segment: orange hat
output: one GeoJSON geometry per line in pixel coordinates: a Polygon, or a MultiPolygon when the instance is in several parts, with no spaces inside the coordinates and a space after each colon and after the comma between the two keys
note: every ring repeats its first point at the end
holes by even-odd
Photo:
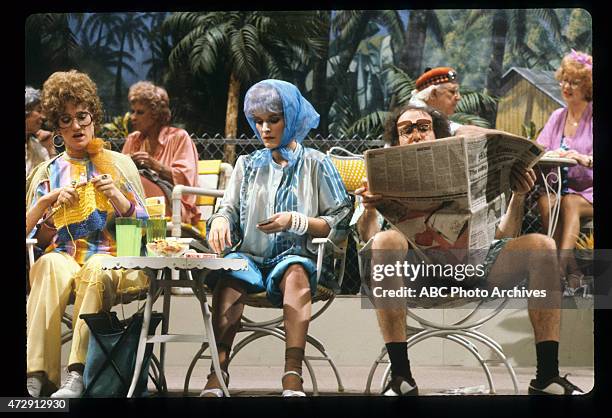
{"type": "Polygon", "coordinates": [[[436,85],[453,81],[457,80],[457,73],[453,68],[449,67],[437,67],[433,69],[427,67],[425,71],[416,81],[416,89],[420,91],[432,85],[436,85]]]}

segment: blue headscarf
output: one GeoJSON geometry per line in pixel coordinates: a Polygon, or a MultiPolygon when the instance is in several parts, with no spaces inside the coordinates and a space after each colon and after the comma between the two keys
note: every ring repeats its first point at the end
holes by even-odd
{"type": "MultiPolygon", "coordinates": [[[[298,88],[292,84],[281,80],[267,79],[253,85],[246,93],[243,110],[249,124],[259,140],[263,142],[252,116],[247,111],[251,106],[252,99],[254,89],[264,84],[272,86],[278,93],[282,101],[284,121],[285,125],[281,142],[278,148],[276,148],[284,159],[288,161],[288,166],[290,166],[295,162],[296,154],[286,146],[294,139],[301,144],[311,129],[315,128],[319,125],[320,116],[315,110],[311,103],[302,96],[298,88]]],[[[272,150],[268,149],[258,166],[262,166],[268,164],[272,161],[272,150]]]]}

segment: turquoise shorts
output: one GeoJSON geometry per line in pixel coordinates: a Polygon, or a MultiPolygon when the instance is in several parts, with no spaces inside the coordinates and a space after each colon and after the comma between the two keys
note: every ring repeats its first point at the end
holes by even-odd
{"type": "Polygon", "coordinates": [[[283,297],[279,285],[287,269],[293,264],[300,264],[306,271],[309,275],[309,282],[311,293],[311,297],[314,297],[317,289],[316,264],[312,259],[306,257],[294,255],[289,255],[282,258],[277,264],[272,267],[264,267],[260,264],[255,262],[247,253],[235,252],[226,255],[224,258],[231,259],[243,259],[247,260],[247,269],[234,271],[218,270],[211,272],[206,279],[206,283],[210,288],[214,288],[218,280],[222,277],[232,278],[243,282],[245,286],[247,293],[255,293],[266,292],[267,299],[276,307],[282,307],[283,297]]]}
{"type": "Polygon", "coordinates": [[[490,272],[498,256],[502,250],[505,246],[513,238],[503,238],[501,239],[497,239],[493,241],[488,250],[487,254],[483,263],[485,273],[484,275],[484,279],[488,278],[490,272]]]}

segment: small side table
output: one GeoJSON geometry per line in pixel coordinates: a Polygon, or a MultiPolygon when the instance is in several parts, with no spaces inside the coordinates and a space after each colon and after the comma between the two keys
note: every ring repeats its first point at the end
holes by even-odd
{"type": "Polygon", "coordinates": [[[556,168],[556,171],[551,171],[545,175],[544,172],[541,173],[549,205],[549,222],[547,236],[552,237],[556,228],[560,210],[560,201],[562,184],[561,177],[561,167],[569,167],[577,165],[576,159],[557,157],[548,157],[544,156],[538,161],[537,166],[544,168],[556,168]],[[556,189],[548,183],[549,179],[553,183],[557,182],[556,189]],[[551,196],[554,196],[554,205],[551,201],[551,196]]]}
{"type": "MultiPolygon", "coordinates": [[[[166,342],[208,342],[210,347],[213,367],[218,376],[222,376],[212,323],[212,318],[208,305],[203,280],[199,274],[195,280],[190,270],[217,270],[221,269],[232,270],[243,270],[247,268],[246,260],[234,259],[230,260],[221,258],[213,259],[202,259],[175,257],[116,257],[102,260],[102,269],[145,269],[157,271],[155,279],[151,279],[147,295],[142,326],[139,339],[134,372],[127,397],[132,397],[142,368],[146,343],[160,343],[163,354],[166,342]],[[148,332],[152,309],[159,287],[163,287],[169,292],[169,287],[191,287],[199,301],[202,311],[205,328],[205,335],[196,335],[174,334],[148,335],[148,332]],[[189,280],[172,280],[170,270],[186,270],[189,280]]],[[[161,378],[164,379],[164,358],[162,353],[160,360],[160,370],[161,378]]],[[[225,395],[229,397],[229,392],[223,379],[219,380],[225,395]]],[[[164,321],[168,318],[166,307],[164,303],[164,321]]]]}

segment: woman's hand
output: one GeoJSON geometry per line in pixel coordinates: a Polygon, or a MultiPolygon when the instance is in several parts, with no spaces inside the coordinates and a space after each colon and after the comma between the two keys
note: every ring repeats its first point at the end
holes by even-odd
{"type": "Polygon", "coordinates": [[[145,151],[138,151],[130,155],[131,157],[138,168],[148,168],[158,172],[160,171],[160,165],[158,161],[151,157],[149,153],[145,151]]]}
{"type": "Polygon", "coordinates": [[[584,155],[579,153],[574,150],[567,150],[569,151],[564,151],[561,155],[561,157],[566,158],[570,158],[575,160],[581,165],[588,168],[591,168],[593,163],[592,162],[592,156],[590,156],[584,155]]]}
{"type": "Polygon", "coordinates": [[[115,209],[120,215],[125,214],[130,210],[131,204],[127,197],[120,191],[109,174],[102,174],[102,175],[92,178],[91,181],[95,188],[106,196],[112,204],[115,209]]]}
{"type": "Polygon", "coordinates": [[[112,177],[107,174],[102,174],[102,175],[92,178],[91,181],[94,186],[97,190],[105,195],[108,199],[117,200],[120,194],[122,197],[123,195],[117,187],[113,181],[112,177]]]}
{"type": "Polygon", "coordinates": [[[219,216],[212,221],[210,229],[208,236],[208,242],[212,250],[217,254],[221,254],[226,247],[231,247],[231,236],[229,224],[226,218],[219,216]]]}
{"type": "Polygon", "coordinates": [[[511,182],[511,188],[514,193],[518,195],[524,195],[528,193],[534,186],[536,181],[536,177],[535,173],[533,169],[527,169],[523,168],[518,165],[514,165],[511,170],[510,178],[511,182]]]}
{"type": "Polygon", "coordinates": [[[292,222],[292,216],[291,212],[280,212],[273,215],[269,218],[265,224],[258,224],[257,227],[259,230],[267,234],[276,233],[288,230],[291,226],[292,222]]]}
{"type": "Polygon", "coordinates": [[[46,194],[44,197],[47,201],[49,206],[59,206],[64,205],[68,207],[78,203],[79,197],[75,187],[67,186],[60,188],[56,189],[46,194]]]}
{"type": "Polygon", "coordinates": [[[366,210],[370,210],[375,209],[382,202],[383,196],[379,194],[372,194],[369,192],[367,179],[364,178],[362,181],[362,186],[354,191],[355,195],[363,197],[362,198],[363,205],[366,210]]]}

